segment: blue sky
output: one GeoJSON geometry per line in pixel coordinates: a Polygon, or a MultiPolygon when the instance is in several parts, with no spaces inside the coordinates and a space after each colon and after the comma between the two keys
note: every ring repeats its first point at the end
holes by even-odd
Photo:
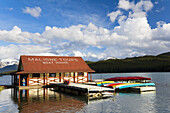
{"type": "Polygon", "coordinates": [[[27,55],[45,55],[76,56],[80,56],[87,60],[100,60],[109,57],[125,58],[127,57],[140,56],[148,54],[151,55],[156,55],[160,53],[167,52],[170,50],[170,13],[169,15],[170,7],[170,0],[40,0],[42,1],[34,0],[1,0],[0,3],[0,59],[6,59],[10,58],[14,59],[18,59],[20,55],[26,54],[27,55]]]}

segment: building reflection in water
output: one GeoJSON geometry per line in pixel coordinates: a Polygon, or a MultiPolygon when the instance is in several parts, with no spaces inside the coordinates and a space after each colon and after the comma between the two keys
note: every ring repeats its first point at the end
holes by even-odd
{"type": "Polygon", "coordinates": [[[81,110],[86,104],[86,102],[85,101],[78,98],[75,99],[75,98],[69,96],[63,95],[63,94],[52,91],[50,89],[46,88],[41,88],[43,89],[34,89],[24,90],[12,89],[11,96],[15,103],[18,104],[19,108],[18,108],[21,113],[23,112],[26,113],[44,112],[76,112],[81,110]]]}

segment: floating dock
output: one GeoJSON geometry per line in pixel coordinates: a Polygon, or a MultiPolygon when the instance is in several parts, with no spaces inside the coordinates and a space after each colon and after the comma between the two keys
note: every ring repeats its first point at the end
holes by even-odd
{"type": "Polygon", "coordinates": [[[90,85],[83,84],[77,83],[70,83],[69,85],[61,83],[50,83],[50,84],[53,88],[56,91],[60,91],[73,94],[83,95],[87,95],[89,97],[96,98],[101,97],[105,97],[113,95],[113,94],[115,90],[111,88],[102,87],[90,85]]]}
{"type": "Polygon", "coordinates": [[[32,89],[37,89],[45,87],[43,86],[19,86],[21,87],[17,87],[21,90],[32,89]]]}
{"type": "Polygon", "coordinates": [[[123,89],[115,89],[115,92],[119,92],[130,93],[140,93],[145,92],[156,91],[156,87],[151,86],[148,86],[144,87],[135,87],[123,89]]]}

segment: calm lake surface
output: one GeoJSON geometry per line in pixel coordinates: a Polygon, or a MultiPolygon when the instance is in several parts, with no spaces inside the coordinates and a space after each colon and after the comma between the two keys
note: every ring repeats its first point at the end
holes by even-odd
{"type": "MultiPolygon", "coordinates": [[[[119,76],[139,76],[150,77],[152,80],[156,85],[156,92],[147,92],[139,94],[135,93],[116,93],[113,97],[105,99],[92,100],[88,100],[86,97],[78,96],[73,96],[62,93],[52,91],[49,89],[35,89],[25,90],[9,89],[5,89],[0,92],[0,113],[19,113],[17,112],[26,113],[39,113],[46,112],[51,113],[56,112],[73,113],[77,112],[78,113],[170,113],[170,73],[107,73],[103,73],[101,74],[93,74],[93,79],[102,79],[119,76]]],[[[4,77],[0,77],[0,85],[9,85],[10,83],[10,76],[2,76],[4,77]]]]}

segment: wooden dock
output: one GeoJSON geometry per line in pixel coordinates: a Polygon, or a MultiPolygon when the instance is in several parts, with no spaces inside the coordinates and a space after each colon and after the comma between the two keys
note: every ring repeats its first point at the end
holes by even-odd
{"type": "Polygon", "coordinates": [[[17,87],[21,90],[32,89],[36,89],[43,88],[43,86],[19,86],[21,87],[17,87]]]}
{"type": "Polygon", "coordinates": [[[104,97],[113,95],[113,94],[115,90],[111,88],[99,87],[100,86],[89,85],[77,83],[70,83],[69,85],[61,83],[51,83],[50,85],[52,86],[54,90],[59,91],[61,91],[67,93],[82,95],[87,95],[88,97],[92,97],[92,98],[96,97],[96,98],[100,97],[104,97]]]}

